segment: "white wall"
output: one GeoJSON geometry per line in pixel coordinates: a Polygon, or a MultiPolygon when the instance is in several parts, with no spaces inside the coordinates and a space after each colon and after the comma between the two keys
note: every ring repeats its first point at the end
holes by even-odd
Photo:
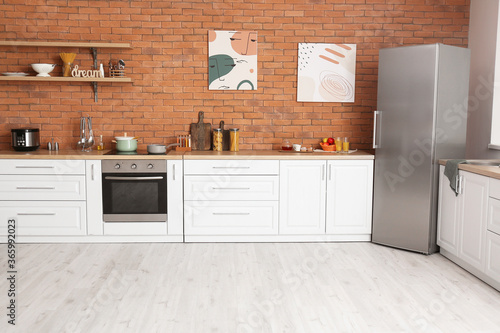
{"type": "MultiPolygon", "coordinates": [[[[493,103],[493,93],[497,37],[497,26],[499,11],[499,0],[471,0],[469,32],[469,47],[471,50],[471,67],[469,97],[469,104],[467,124],[467,135],[466,158],[500,158],[500,150],[494,150],[487,148],[490,141],[493,103]]],[[[500,86],[497,86],[497,90],[500,90],[500,86]]],[[[496,80],[500,82],[500,77],[496,80]]]]}

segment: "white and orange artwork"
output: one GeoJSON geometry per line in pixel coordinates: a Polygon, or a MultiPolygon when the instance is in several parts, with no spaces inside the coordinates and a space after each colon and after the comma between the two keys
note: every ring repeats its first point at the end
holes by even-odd
{"type": "Polygon", "coordinates": [[[299,43],[298,52],[298,70],[297,101],[306,102],[354,102],[355,90],[356,44],[336,44],[314,43],[299,43]]]}
{"type": "Polygon", "coordinates": [[[257,32],[253,31],[208,31],[209,47],[208,72],[209,74],[209,90],[257,90],[257,32]]]}

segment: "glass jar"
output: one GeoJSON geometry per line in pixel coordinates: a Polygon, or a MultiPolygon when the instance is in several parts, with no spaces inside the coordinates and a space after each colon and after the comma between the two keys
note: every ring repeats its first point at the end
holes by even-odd
{"type": "Polygon", "coordinates": [[[213,132],[213,150],[216,151],[222,151],[222,142],[223,134],[221,129],[220,128],[218,129],[214,129],[213,132]]]}
{"type": "Polygon", "coordinates": [[[234,128],[229,130],[230,136],[230,151],[235,151],[235,152],[239,151],[239,130],[238,128],[234,128]]]}

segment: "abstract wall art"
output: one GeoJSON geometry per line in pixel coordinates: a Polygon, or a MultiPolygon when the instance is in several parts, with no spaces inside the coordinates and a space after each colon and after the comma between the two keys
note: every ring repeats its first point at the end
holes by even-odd
{"type": "Polygon", "coordinates": [[[253,31],[208,31],[209,49],[208,70],[209,76],[209,90],[257,90],[257,32],[253,31]]]}
{"type": "Polygon", "coordinates": [[[297,101],[306,102],[354,102],[355,90],[356,44],[336,44],[314,43],[299,43],[298,52],[298,70],[297,101]]]}

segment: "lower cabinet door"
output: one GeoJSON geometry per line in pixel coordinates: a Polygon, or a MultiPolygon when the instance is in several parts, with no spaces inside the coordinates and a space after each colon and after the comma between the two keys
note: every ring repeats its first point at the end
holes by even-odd
{"type": "Polygon", "coordinates": [[[57,201],[53,202],[29,201],[2,201],[0,204],[0,231],[2,235],[6,234],[7,220],[13,218],[17,219],[16,228],[16,235],[21,236],[55,236],[86,235],[86,206],[85,201],[57,201]]]}
{"type": "Polygon", "coordinates": [[[486,237],[486,262],[485,273],[490,277],[500,283],[500,235],[492,232],[488,231],[486,237]]]}
{"type": "Polygon", "coordinates": [[[316,234],[321,235],[325,234],[326,174],[326,161],[322,160],[293,160],[289,161],[280,161],[280,214],[279,233],[285,235],[305,235],[316,234]]]}
{"type": "Polygon", "coordinates": [[[278,201],[253,201],[249,202],[239,201],[185,201],[184,207],[185,231],[185,235],[264,235],[277,234],[278,228],[278,201]]]}
{"type": "Polygon", "coordinates": [[[469,172],[461,171],[463,185],[463,193],[459,195],[460,199],[460,208],[459,219],[460,233],[458,252],[458,256],[469,264],[478,269],[483,270],[485,260],[484,255],[484,248],[485,236],[487,225],[488,195],[488,186],[489,182],[488,177],[475,174],[469,172]]]}
{"type": "Polygon", "coordinates": [[[437,234],[437,244],[443,249],[454,255],[458,255],[459,224],[459,197],[456,196],[454,191],[449,187],[449,179],[444,174],[444,166],[440,166],[439,192],[438,207],[437,234]]]}
{"type": "Polygon", "coordinates": [[[366,161],[362,160],[356,161],[344,160],[346,161],[328,161],[327,197],[326,220],[326,234],[371,234],[372,218],[373,167],[373,161],[370,160],[366,161]]]}

